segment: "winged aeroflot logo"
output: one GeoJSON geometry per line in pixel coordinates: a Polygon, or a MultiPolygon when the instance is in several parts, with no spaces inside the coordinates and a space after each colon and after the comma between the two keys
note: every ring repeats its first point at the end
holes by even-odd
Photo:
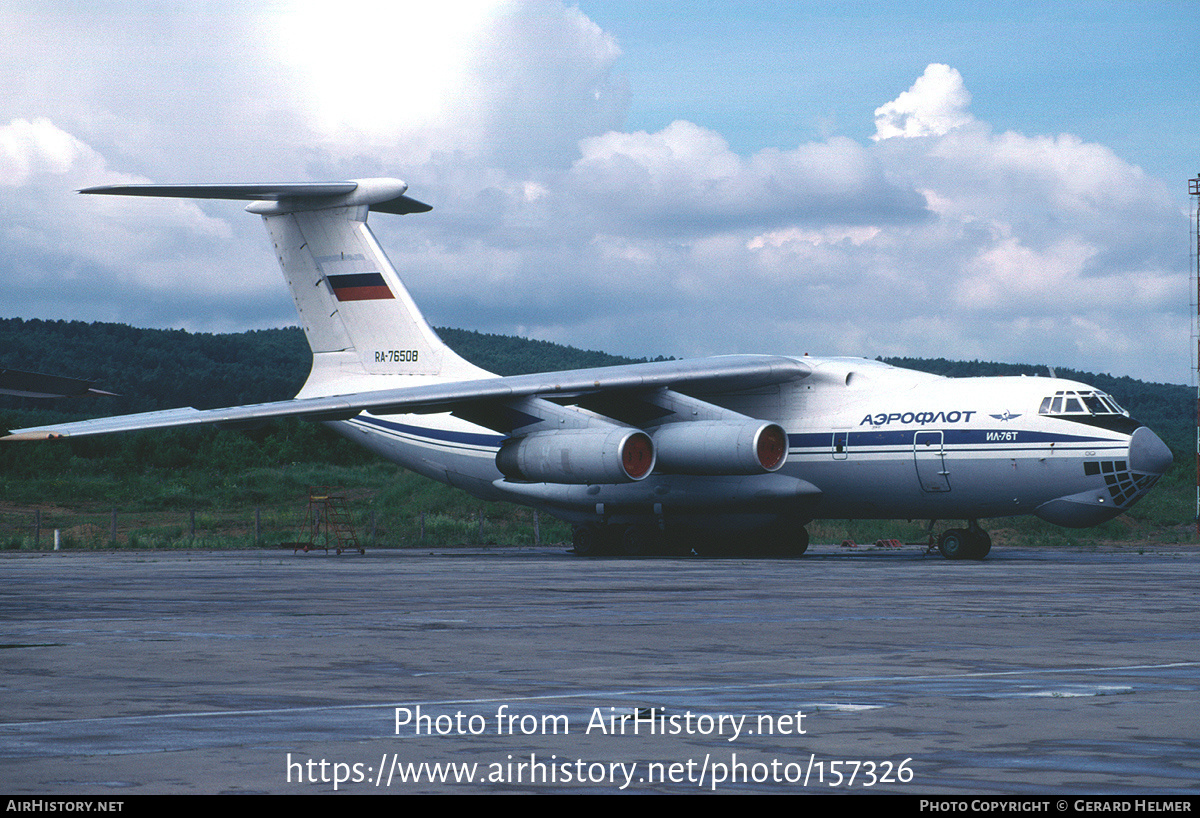
{"type": "Polygon", "coordinates": [[[1020,417],[1022,414],[1013,414],[1006,410],[1001,414],[991,414],[990,417],[1003,421],[1008,421],[1020,417]]]}

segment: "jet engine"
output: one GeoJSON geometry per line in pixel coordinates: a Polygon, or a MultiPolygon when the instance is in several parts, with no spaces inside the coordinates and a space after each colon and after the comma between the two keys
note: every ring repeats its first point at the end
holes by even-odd
{"type": "Polygon", "coordinates": [[[653,431],[653,440],[657,455],[657,467],[663,472],[697,475],[752,475],[777,471],[785,463],[788,447],[786,432],[777,424],[762,421],[714,420],[671,423],[662,425],[653,431]]]}
{"type": "Polygon", "coordinates": [[[570,429],[534,433],[524,437],[507,439],[501,446],[496,457],[496,466],[510,480],[564,484],[611,484],[638,481],[650,474],[655,466],[655,449],[649,435],[637,429],[614,427],[570,429]]]}

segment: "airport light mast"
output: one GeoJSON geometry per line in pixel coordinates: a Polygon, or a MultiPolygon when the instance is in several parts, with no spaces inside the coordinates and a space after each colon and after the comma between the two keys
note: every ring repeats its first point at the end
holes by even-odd
{"type": "Polygon", "coordinates": [[[1196,526],[1197,534],[1200,535],[1200,174],[1198,178],[1188,179],[1190,200],[1192,207],[1190,252],[1191,260],[1192,295],[1194,309],[1192,319],[1192,336],[1193,372],[1197,380],[1197,396],[1196,419],[1197,426],[1196,451],[1196,475],[1197,497],[1196,526]]]}

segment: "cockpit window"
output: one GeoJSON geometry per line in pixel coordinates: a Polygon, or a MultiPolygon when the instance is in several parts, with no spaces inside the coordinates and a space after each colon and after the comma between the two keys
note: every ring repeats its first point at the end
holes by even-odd
{"type": "Polygon", "coordinates": [[[1040,415],[1089,415],[1093,416],[1112,415],[1128,416],[1128,413],[1119,406],[1116,401],[1106,394],[1098,391],[1061,391],[1043,399],[1039,411],[1040,415]]]}

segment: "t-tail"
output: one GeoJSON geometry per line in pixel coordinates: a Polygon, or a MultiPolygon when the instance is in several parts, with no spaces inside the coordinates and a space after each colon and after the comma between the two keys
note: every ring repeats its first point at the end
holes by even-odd
{"type": "Polygon", "coordinates": [[[251,200],[247,210],[263,217],[273,248],[290,289],[313,355],[312,371],[297,397],[320,397],[365,391],[489,377],[489,373],[465,361],[448,347],[425,320],[366,222],[370,210],[398,214],[429,212],[430,206],[404,195],[408,185],[397,179],[380,178],[327,183],[259,185],[141,185],[92,187],[81,193],[187,198],[251,200]]]}

